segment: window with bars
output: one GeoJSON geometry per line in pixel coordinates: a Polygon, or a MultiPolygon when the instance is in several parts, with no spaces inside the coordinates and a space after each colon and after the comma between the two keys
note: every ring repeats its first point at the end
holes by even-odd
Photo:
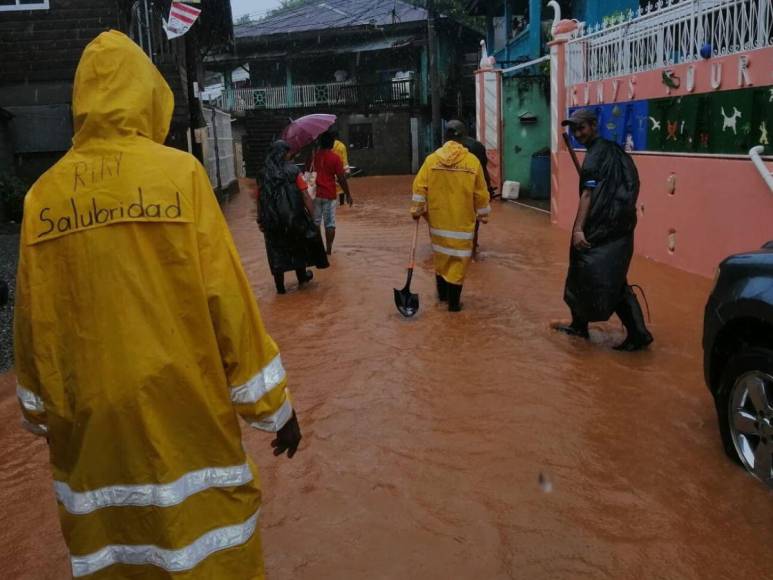
{"type": "Polygon", "coordinates": [[[15,11],[34,10],[49,9],[49,0],[0,0],[0,12],[5,11],[15,11]]]}

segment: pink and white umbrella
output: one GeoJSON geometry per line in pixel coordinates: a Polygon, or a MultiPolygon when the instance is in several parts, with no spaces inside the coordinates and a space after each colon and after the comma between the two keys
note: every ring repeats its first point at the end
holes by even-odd
{"type": "Polygon", "coordinates": [[[337,118],[336,115],[328,114],[310,114],[291,121],[291,123],[282,131],[281,138],[289,144],[292,151],[296,152],[313,142],[317,137],[329,129],[335,122],[337,118]]]}

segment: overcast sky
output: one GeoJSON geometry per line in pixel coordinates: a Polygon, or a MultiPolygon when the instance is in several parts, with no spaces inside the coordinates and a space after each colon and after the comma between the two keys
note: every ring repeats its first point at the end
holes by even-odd
{"type": "Polygon", "coordinates": [[[250,14],[253,19],[264,14],[269,10],[276,8],[280,4],[279,0],[231,0],[233,18],[236,19],[245,14],[250,14]]]}

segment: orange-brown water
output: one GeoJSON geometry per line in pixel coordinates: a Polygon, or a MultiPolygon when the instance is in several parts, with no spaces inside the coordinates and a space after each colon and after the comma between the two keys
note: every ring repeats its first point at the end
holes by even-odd
{"type": "MultiPolygon", "coordinates": [[[[773,495],[723,457],[712,402],[702,378],[700,340],[703,308],[711,283],[707,280],[636,258],[629,279],[646,287],[656,340],[650,353],[620,354],[608,348],[624,337],[617,320],[593,328],[593,345],[550,332],[549,321],[567,316],[562,297],[568,234],[550,226],[546,214],[496,202],[492,222],[481,231],[481,260],[471,266],[463,294],[464,312],[452,315],[436,304],[428,238],[423,229],[413,287],[421,296],[421,312],[412,320],[401,319],[394,306],[391,288],[403,286],[412,225],[407,215],[410,177],[376,177],[352,180],[356,207],[341,209],[331,269],[316,272],[311,286],[298,292],[292,274],[287,275],[288,295],[276,296],[247,190],[225,209],[267,326],[281,348],[304,433],[302,451],[292,460],[271,457],[268,435],[245,430],[245,445],[261,467],[265,501],[261,525],[269,580],[374,579],[523,579],[527,580],[771,578],[770,557],[773,540],[773,495]]],[[[0,498],[4,507],[0,541],[4,578],[57,579],[68,577],[67,555],[58,528],[45,444],[20,430],[13,375],[0,376],[0,498]]]]}

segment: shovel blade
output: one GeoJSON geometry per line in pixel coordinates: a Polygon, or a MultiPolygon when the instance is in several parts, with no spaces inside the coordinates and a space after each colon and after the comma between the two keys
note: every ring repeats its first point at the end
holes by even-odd
{"type": "Polygon", "coordinates": [[[418,312],[419,306],[419,297],[417,294],[411,293],[409,287],[407,286],[401,290],[394,289],[394,294],[395,304],[400,314],[407,318],[414,316],[418,312]]]}

